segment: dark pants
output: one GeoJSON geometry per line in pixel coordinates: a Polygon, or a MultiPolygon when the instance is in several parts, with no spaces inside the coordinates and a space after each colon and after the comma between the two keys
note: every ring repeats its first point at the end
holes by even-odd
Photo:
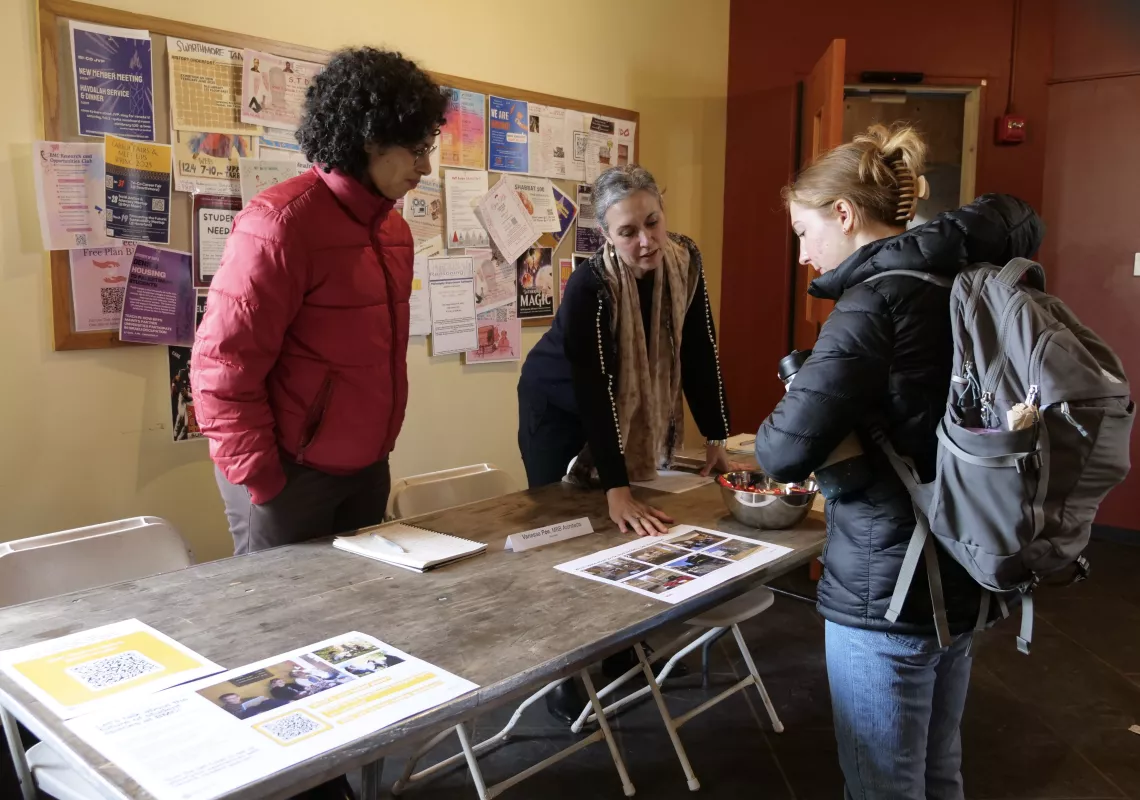
{"type": "Polygon", "coordinates": [[[266,504],[253,504],[246,488],[229,483],[219,469],[215,470],[235,548],[235,556],[279,546],[299,543],[378,524],[383,521],[391,485],[388,459],[383,460],[355,474],[341,476],[327,474],[282,458],[288,484],[282,492],[266,504]]]}
{"type": "Polygon", "coordinates": [[[549,403],[545,395],[538,391],[520,384],[518,388],[519,416],[518,442],[527,477],[529,489],[559,482],[565,474],[570,461],[580,453],[586,442],[586,434],[579,416],[549,403]]]}

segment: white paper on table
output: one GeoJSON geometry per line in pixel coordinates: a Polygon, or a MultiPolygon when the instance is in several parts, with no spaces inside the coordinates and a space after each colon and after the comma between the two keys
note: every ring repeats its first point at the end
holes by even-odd
{"type": "Polygon", "coordinates": [[[478,686],[362,633],[352,632],[114,709],[68,722],[74,733],[120,767],[157,800],[209,800],[351,742],[471,691],[478,686]],[[232,694],[226,707],[220,697],[232,694]],[[278,678],[283,685],[270,688],[278,678]]]}
{"type": "Polygon", "coordinates": [[[239,166],[242,206],[246,207],[257,194],[282,182],[302,174],[310,169],[309,163],[302,158],[289,159],[271,158],[239,158],[239,166]]]}
{"type": "Polygon", "coordinates": [[[727,452],[738,455],[751,455],[755,453],[755,446],[756,434],[739,434],[729,438],[726,443],[726,448],[727,452]]]}
{"type": "Polygon", "coordinates": [[[221,667],[137,619],[130,619],[0,653],[0,670],[61,718],[67,719],[109,708],[119,708],[134,697],[151,694],[176,685],[222,671],[221,667]]]}
{"type": "Polygon", "coordinates": [[[731,534],[688,525],[678,525],[661,537],[645,537],[555,566],[558,570],[625,589],[670,603],[681,602],[792,552],[790,548],[731,534]]]}
{"type": "Polygon", "coordinates": [[[508,181],[539,232],[560,232],[561,227],[552,184],[548,179],[512,174],[503,176],[502,181],[508,181]]]}
{"type": "Polygon", "coordinates": [[[112,246],[120,244],[106,235],[103,201],[106,176],[103,144],[37,141],[34,147],[37,157],[33,158],[35,185],[44,250],[63,250],[112,246]]]}
{"type": "Polygon", "coordinates": [[[69,251],[74,325],[75,332],[86,332],[110,330],[117,331],[119,327],[124,295],[136,244],[130,241],[124,241],[118,246],[90,249],[79,249],[69,251]]]}
{"type": "Polygon", "coordinates": [[[414,242],[418,243],[445,235],[443,203],[439,178],[423,177],[416,188],[405,194],[402,214],[411,231],[414,242]]]}
{"type": "Polygon", "coordinates": [[[662,469],[657,472],[658,477],[650,481],[631,482],[633,485],[662,492],[673,493],[683,493],[712,483],[715,479],[690,472],[666,469],[662,469]]]}
{"type": "Polygon", "coordinates": [[[437,236],[421,243],[414,252],[412,289],[409,300],[410,314],[410,336],[428,336],[431,332],[431,315],[427,264],[428,258],[445,254],[442,235],[437,236]]]}
{"type": "Polygon", "coordinates": [[[428,271],[431,305],[432,356],[436,356],[467,352],[477,348],[477,330],[472,257],[467,256],[433,257],[428,259],[428,271]]]}
{"type": "Polygon", "coordinates": [[[526,209],[508,181],[504,177],[478,201],[478,212],[485,228],[498,248],[505,261],[513,263],[536,241],[540,233],[526,209]]]}
{"type": "Polygon", "coordinates": [[[489,243],[488,234],[476,214],[476,206],[480,198],[488,191],[488,172],[480,170],[448,169],[444,174],[446,225],[446,245],[448,249],[455,249],[471,247],[486,247],[489,243]]]}
{"type": "Polygon", "coordinates": [[[473,258],[476,306],[478,312],[484,312],[516,302],[516,279],[517,269],[515,263],[496,259],[493,250],[486,248],[469,248],[464,253],[473,258]]]}

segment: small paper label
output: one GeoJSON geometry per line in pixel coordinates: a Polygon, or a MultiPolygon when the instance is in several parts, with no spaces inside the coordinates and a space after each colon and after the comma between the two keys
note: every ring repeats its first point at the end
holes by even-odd
{"type": "Polygon", "coordinates": [[[577,537],[582,535],[594,533],[589,518],[581,518],[572,521],[561,523],[510,535],[506,540],[505,549],[515,552],[520,552],[544,545],[577,537]]]}

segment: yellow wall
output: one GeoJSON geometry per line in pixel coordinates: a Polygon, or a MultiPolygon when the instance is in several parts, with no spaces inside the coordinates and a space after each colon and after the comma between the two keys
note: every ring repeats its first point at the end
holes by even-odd
{"type": "MultiPolygon", "coordinates": [[[[327,49],[365,43],[399,49],[431,70],[641,111],[640,159],[666,188],[670,229],[690,234],[702,246],[714,305],[719,307],[729,0],[582,0],[569,4],[507,0],[321,0],[276,0],[272,4],[213,0],[113,0],[105,5],[327,49]]],[[[31,166],[31,142],[40,135],[34,0],[5,0],[5,24],[0,27],[0,72],[6,79],[0,136],[0,440],[0,541],[140,514],[160,515],[175,523],[203,561],[232,553],[204,442],[171,444],[165,348],[140,348],[82,353],[53,353],[51,348],[47,265],[40,247],[31,166]]],[[[414,343],[409,358],[411,397],[408,418],[392,463],[396,476],[489,460],[508,470],[525,485],[516,444],[516,364],[463,367],[457,357],[428,359],[424,343],[414,343]]],[[[528,329],[523,344],[532,347],[543,329],[528,329]]]]}

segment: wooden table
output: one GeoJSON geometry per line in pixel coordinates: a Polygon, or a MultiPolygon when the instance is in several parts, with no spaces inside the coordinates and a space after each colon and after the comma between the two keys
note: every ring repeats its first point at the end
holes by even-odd
{"type": "MultiPolygon", "coordinates": [[[[284,798],[383,757],[397,741],[422,739],[513,700],[550,681],[572,673],[642,639],[655,630],[693,616],[818,556],[824,539],[824,525],[812,517],[794,530],[756,532],[729,517],[715,484],[675,496],[635,489],[634,494],[671,514],[679,524],[691,524],[757,538],[793,548],[789,555],[685,602],[672,605],[557,571],[554,565],[628,541],[609,520],[604,495],[560,484],[423,516],[415,524],[489,543],[487,554],[421,575],[338,551],[323,540],[203,564],[175,572],[0,609],[0,651],[135,617],[229,669],[358,629],[480,685],[475,691],[227,795],[244,798],[284,798]],[[597,533],[516,554],[503,551],[506,535],[588,515],[597,533]]],[[[88,775],[98,774],[107,800],[145,800],[151,797],[125,773],[70,733],[61,721],[8,678],[0,674],[0,705],[88,775]]]]}

